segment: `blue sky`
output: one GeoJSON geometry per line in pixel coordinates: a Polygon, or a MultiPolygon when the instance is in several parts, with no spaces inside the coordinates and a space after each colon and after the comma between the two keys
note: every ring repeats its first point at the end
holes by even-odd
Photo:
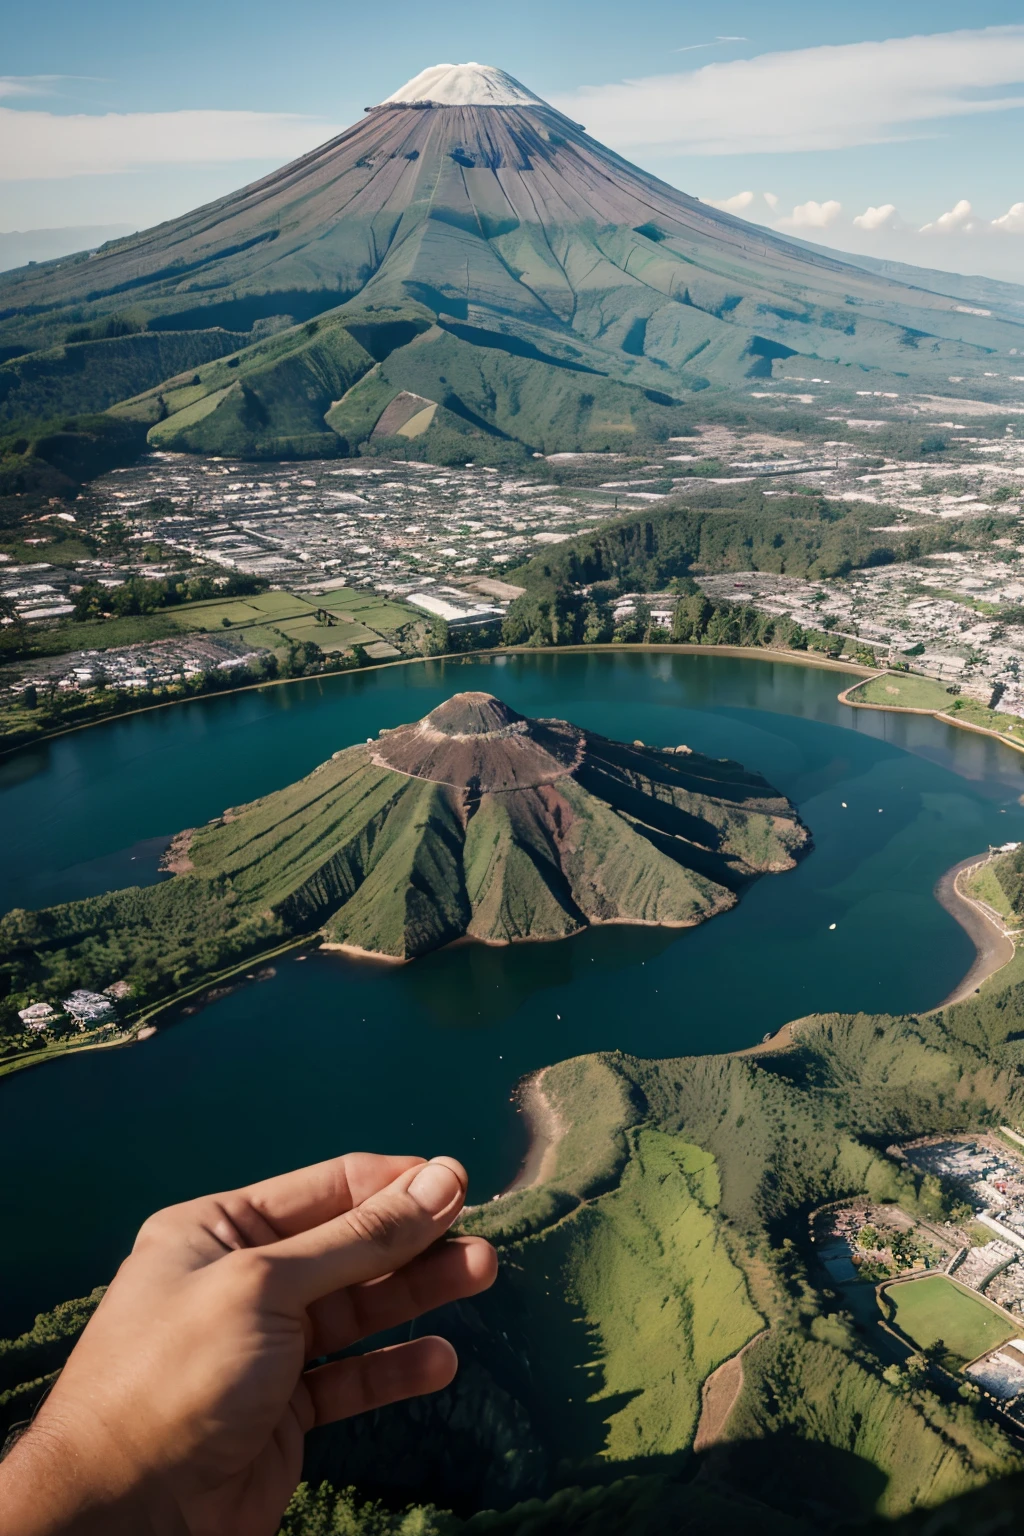
{"type": "Polygon", "coordinates": [[[729,203],[742,216],[836,246],[949,269],[980,271],[1024,281],[1024,15],[1019,4],[865,0],[854,9],[786,0],[683,6],[640,0],[627,7],[604,0],[520,0],[513,9],[451,0],[442,8],[395,0],[386,6],[297,0],[287,7],[261,0],[182,0],[172,9],[117,0],[54,0],[26,9],[5,33],[0,91],[0,230],[120,223],[142,228],[248,181],[325,138],[429,64],[472,59],[504,67],[628,157],[705,200],[729,203]]]}

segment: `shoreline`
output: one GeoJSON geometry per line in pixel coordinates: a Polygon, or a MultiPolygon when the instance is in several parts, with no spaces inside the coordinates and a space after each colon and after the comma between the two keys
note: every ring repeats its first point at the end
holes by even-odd
{"type": "Polygon", "coordinates": [[[492,1198],[491,1204],[549,1182],[555,1171],[559,1147],[569,1128],[558,1113],[542,1086],[544,1078],[550,1067],[544,1066],[522,1080],[515,1091],[521,1114],[526,1122],[528,1138],[527,1149],[521,1166],[511,1183],[492,1198]]]}
{"type": "MultiPolygon", "coordinates": [[[[0,762],[33,748],[65,736],[150,712],[241,695],[253,691],[326,681],[335,677],[358,675],[372,671],[437,662],[458,662],[495,656],[538,655],[537,648],[526,646],[499,646],[472,651],[403,658],[301,677],[271,679],[217,692],[156,701],[69,725],[57,730],[46,732],[10,747],[0,748],[0,762]]],[[[712,654],[780,661],[859,674],[859,680],[867,680],[876,675],[876,671],[853,662],[847,663],[820,656],[768,647],[718,646],[684,643],[653,644],[642,642],[619,644],[604,642],[600,644],[544,647],[542,651],[554,654],[639,651],[657,653],[712,654]]]]}
{"type": "MultiPolygon", "coordinates": [[[[967,973],[946,997],[930,1008],[920,1011],[924,1017],[964,1001],[978,992],[984,984],[1012,961],[1016,953],[1015,940],[1002,925],[997,916],[963,891],[960,879],[988,860],[991,854],[986,852],[963,859],[941,875],[933,888],[933,896],[965,931],[975,947],[975,957],[967,973]]],[[[722,1054],[738,1057],[753,1057],[788,1050],[796,1045],[800,1027],[811,1015],[784,1023],[768,1040],[722,1054]]]]}
{"type": "MultiPolygon", "coordinates": [[[[808,652],[764,646],[710,645],[679,642],[656,644],[645,642],[603,643],[543,647],[540,653],[573,654],[640,652],[658,654],[718,655],[742,659],[759,659],[854,674],[857,679],[837,694],[837,701],[847,707],[896,714],[927,716],[954,728],[986,736],[1024,755],[1024,742],[1017,742],[998,732],[938,710],[865,702],[847,696],[863,683],[889,674],[889,668],[867,667],[855,661],[845,661],[808,652]]],[[[64,736],[156,710],[165,709],[272,688],[324,681],[339,676],[437,662],[456,662],[539,653],[537,648],[526,646],[498,646],[478,650],[427,656],[409,657],[302,677],[270,679],[218,692],[157,701],[46,732],[10,747],[0,747],[0,762],[64,736]]]]}

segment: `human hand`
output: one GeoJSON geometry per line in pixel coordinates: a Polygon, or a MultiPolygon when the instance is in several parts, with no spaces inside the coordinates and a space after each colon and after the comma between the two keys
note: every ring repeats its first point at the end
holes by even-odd
{"type": "Polygon", "coordinates": [[[0,1529],[28,1536],[272,1536],[300,1476],[305,1433],[319,1425],[448,1385],[458,1366],[453,1347],[439,1337],[426,1337],[310,1369],[307,1363],[453,1300],[485,1290],[496,1276],[495,1251],[480,1238],[442,1239],[463,1208],[467,1177],[455,1160],[351,1154],[234,1191],[170,1207],[149,1218],[29,1430],[0,1466],[0,1506],[13,1521],[0,1529]]]}

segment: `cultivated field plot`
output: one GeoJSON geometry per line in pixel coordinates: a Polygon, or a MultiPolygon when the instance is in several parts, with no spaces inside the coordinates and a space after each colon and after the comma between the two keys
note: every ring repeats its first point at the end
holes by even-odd
{"type": "Polygon", "coordinates": [[[396,630],[421,616],[398,604],[391,602],[371,592],[362,592],[343,588],[330,592],[315,600],[318,606],[340,616],[347,615],[376,630],[396,630]]]}
{"type": "Polygon", "coordinates": [[[927,1349],[941,1339],[948,1352],[970,1361],[1020,1333],[1008,1319],[978,1296],[969,1293],[944,1275],[935,1275],[895,1284],[886,1289],[885,1298],[892,1310],[891,1320],[900,1331],[921,1349],[927,1349]]]}
{"type": "Polygon", "coordinates": [[[311,618],[286,621],[276,626],[280,633],[297,642],[312,642],[328,653],[342,651],[356,644],[365,644],[377,641],[380,637],[376,632],[361,624],[339,623],[327,627],[311,618]]]}
{"type": "Polygon", "coordinates": [[[181,627],[187,629],[213,629],[221,626],[226,617],[233,627],[253,623],[276,623],[285,618],[312,617],[314,610],[309,602],[285,592],[274,591],[243,598],[213,599],[207,602],[192,603],[170,613],[181,627]]]}
{"type": "Polygon", "coordinates": [[[316,643],[326,654],[338,653],[356,645],[369,645],[414,621],[419,615],[401,605],[381,598],[374,593],[340,589],[326,595],[309,599],[277,590],[242,598],[212,599],[168,611],[168,621],[180,630],[216,632],[227,628],[250,645],[284,651],[289,641],[316,643]],[[333,622],[323,623],[324,613],[331,615],[333,622]]]}

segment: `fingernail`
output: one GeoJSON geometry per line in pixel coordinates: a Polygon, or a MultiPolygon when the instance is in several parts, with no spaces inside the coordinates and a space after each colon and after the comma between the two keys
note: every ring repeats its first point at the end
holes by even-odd
{"type": "Polygon", "coordinates": [[[409,1188],[409,1193],[422,1209],[432,1215],[438,1215],[445,1211],[462,1192],[461,1182],[453,1170],[442,1161],[431,1161],[418,1173],[409,1188]]]}

